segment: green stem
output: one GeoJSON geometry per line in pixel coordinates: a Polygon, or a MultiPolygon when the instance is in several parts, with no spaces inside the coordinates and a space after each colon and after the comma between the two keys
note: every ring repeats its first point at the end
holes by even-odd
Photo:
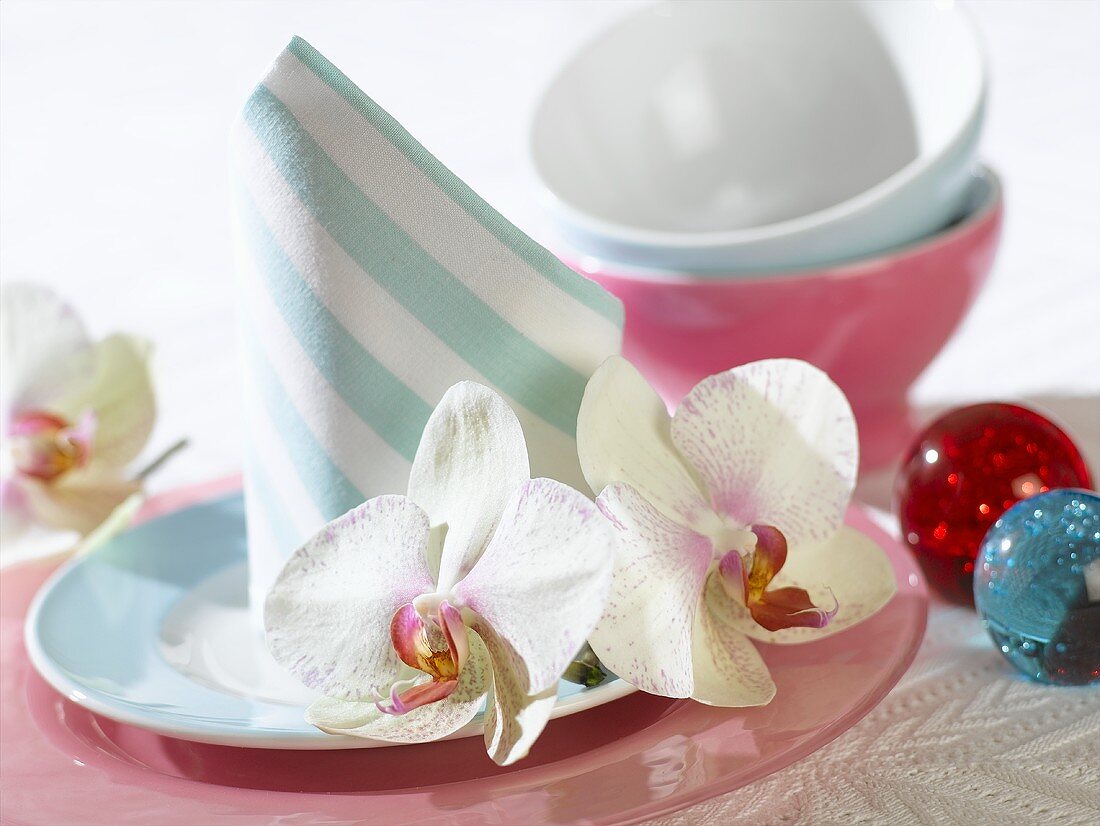
{"type": "Polygon", "coordinates": [[[601,684],[608,676],[597,656],[587,642],[567,668],[562,678],[568,681],[590,688],[601,684]]]}
{"type": "Polygon", "coordinates": [[[143,482],[152,474],[158,470],[177,453],[189,445],[189,440],[185,437],[180,439],[164,451],[152,461],[136,475],[136,481],[143,482]]]}

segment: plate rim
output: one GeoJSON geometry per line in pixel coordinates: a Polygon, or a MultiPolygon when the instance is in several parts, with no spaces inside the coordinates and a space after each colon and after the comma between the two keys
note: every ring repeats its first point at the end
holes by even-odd
{"type": "MultiPolygon", "coordinates": [[[[913,637],[905,653],[899,658],[887,677],[879,681],[864,703],[826,725],[805,749],[794,749],[798,753],[792,760],[790,752],[777,754],[763,761],[755,779],[745,783],[736,781],[726,782],[732,774],[707,786],[699,786],[667,799],[654,801],[636,807],[623,817],[593,821],[608,826],[627,826],[678,812],[749,785],[797,763],[826,747],[853,728],[884,701],[912,665],[923,642],[927,630],[929,597],[922,574],[918,580],[920,585],[911,596],[921,600],[921,609],[917,617],[913,637]]],[[[889,537],[867,514],[865,506],[858,505],[860,512],[870,521],[873,528],[889,537]]],[[[911,557],[908,549],[902,548],[902,552],[911,557]]]]}
{"type": "MultiPolygon", "coordinates": [[[[46,650],[39,631],[53,593],[78,571],[95,560],[93,552],[67,559],[45,580],[28,607],[24,623],[24,643],[28,658],[36,671],[53,689],[83,708],[114,721],[177,739],[231,747],[309,751],[392,747],[406,744],[342,735],[327,734],[304,723],[300,730],[291,730],[235,727],[222,721],[216,724],[194,719],[169,716],[150,708],[127,703],[74,679],[46,650]]],[[[619,678],[614,678],[607,683],[558,699],[549,719],[556,719],[597,707],[635,693],[638,689],[619,678]]],[[[240,489],[199,498],[184,505],[137,521],[121,534],[187,510],[215,505],[242,497],[240,489]]],[[[209,568],[195,585],[189,588],[167,607],[168,611],[181,599],[210,578],[243,561],[235,558],[226,564],[209,568]]],[[[481,720],[475,720],[440,740],[479,736],[484,730],[481,720]]],[[[192,680],[165,661],[161,665],[184,677],[199,693],[214,692],[218,690],[192,680]]],[[[143,629],[142,634],[157,633],[159,629],[143,629]]]]}

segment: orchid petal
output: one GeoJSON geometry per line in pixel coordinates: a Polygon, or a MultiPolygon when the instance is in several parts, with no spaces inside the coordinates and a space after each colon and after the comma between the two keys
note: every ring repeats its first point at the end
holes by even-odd
{"type": "Polygon", "coordinates": [[[94,348],[81,321],[72,308],[49,289],[34,284],[13,283],[5,285],[0,293],[0,395],[9,409],[18,412],[50,409],[60,397],[90,380],[94,363],[94,348]]]}
{"type": "Polygon", "coordinates": [[[629,361],[617,356],[606,360],[589,380],[578,415],[577,435],[578,453],[582,470],[592,490],[598,494],[612,482],[628,483],[663,514],[686,525],[694,524],[701,511],[708,511],[705,497],[690,468],[685,464],[673,444],[670,434],[670,419],[664,402],[629,361]]]}
{"type": "Polygon", "coordinates": [[[769,631],[795,627],[824,628],[838,612],[839,604],[834,600],[831,608],[824,608],[815,603],[804,588],[792,587],[782,587],[768,590],[760,600],[753,603],[749,606],[751,616],[759,626],[769,631]]]}
{"type": "MultiPolygon", "coordinates": [[[[356,702],[326,696],[315,701],[306,711],[306,721],[329,734],[341,734],[399,743],[427,742],[448,736],[469,723],[477,714],[492,683],[490,657],[480,637],[470,633],[470,656],[454,687],[446,697],[418,706],[403,714],[393,715],[380,712],[374,702],[356,702]]],[[[426,681],[420,685],[432,685],[426,681]]]]}
{"type": "Polygon", "coordinates": [[[858,463],[858,443],[854,418],[846,398],[825,373],[803,361],[776,359],[751,363],[702,380],[684,399],[670,425],[673,443],[704,481],[715,509],[745,525],[775,525],[792,546],[830,538],[841,525],[855,482],[858,463]]]}
{"type": "Polygon", "coordinates": [[[872,615],[887,603],[896,591],[895,575],[889,560],[878,544],[855,529],[845,526],[828,542],[808,547],[793,547],[782,570],[777,574],[769,589],[771,593],[790,587],[804,588],[815,606],[825,608],[836,606],[837,611],[824,627],[793,627],[770,631],[762,627],[740,600],[730,598],[717,582],[707,583],[706,600],[714,616],[732,629],[758,640],[771,643],[801,643],[831,635],[850,627],[872,615]]]}
{"type": "Polygon", "coordinates": [[[515,489],[530,477],[529,460],[521,426],[514,412],[502,398],[490,389],[474,382],[465,381],[452,386],[444,395],[427,423],[412,466],[408,490],[410,498],[426,511],[433,526],[447,525],[437,574],[440,590],[445,592],[472,568],[489,541],[508,500],[515,489]]]}
{"type": "Polygon", "coordinates": [[[74,531],[81,535],[89,533],[100,525],[126,500],[141,489],[141,483],[122,478],[109,469],[89,465],[83,468],[73,468],[51,482],[28,478],[22,479],[20,487],[23,493],[26,510],[34,522],[57,530],[74,531]]]}
{"type": "Polygon", "coordinates": [[[444,601],[440,606],[438,615],[441,628],[444,634],[455,665],[459,670],[463,667],[469,655],[469,645],[466,630],[460,611],[444,601]]]}
{"type": "Polygon", "coordinates": [[[484,737],[488,754],[498,765],[507,766],[525,757],[547,723],[556,704],[557,682],[538,693],[530,693],[526,690],[521,672],[517,670],[515,653],[511,646],[484,621],[479,619],[471,624],[489,651],[493,665],[493,682],[489,693],[484,720],[484,737]]]}
{"type": "Polygon", "coordinates": [[[394,715],[403,715],[414,709],[430,703],[437,702],[450,696],[457,689],[458,683],[457,678],[452,680],[421,682],[404,690],[398,690],[398,683],[391,687],[389,708],[380,703],[376,702],[376,706],[384,713],[394,715]]]}
{"type": "Polygon", "coordinates": [[[779,530],[772,526],[756,525],[751,528],[757,540],[752,556],[752,565],[748,577],[748,585],[751,590],[764,590],[776,575],[784,566],[788,551],[787,540],[779,530]]]}
{"type": "Polygon", "coordinates": [[[692,654],[694,687],[691,695],[693,699],[706,704],[725,707],[745,707],[765,705],[775,696],[776,688],[766,666],[752,642],[747,637],[728,625],[716,619],[706,605],[700,605],[695,617],[692,654]]]}
{"type": "Polygon", "coordinates": [[[612,561],[610,527],[592,502],[578,492],[554,480],[539,478],[521,484],[509,501],[493,539],[465,579],[456,586],[455,593],[465,606],[480,615],[512,648],[523,687],[532,694],[554,686],[599,619],[611,583],[612,561]]]}
{"type": "Polygon", "coordinates": [[[0,563],[5,565],[69,551],[76,547],[81,538],[76,531],[46,527],[35,520],[25,488],[29,485],[39,485],[38,480],[27,480],[17,476],[0,480],[0,563]]]}
{"type": "Polygon", "coordinates": [[[92,461],[121,467],[135,459],[149,438],[156,416],[155,400],[149,368],[149,344],[143,340],[124,335],[112,335],[100,342],[95,351],[96,361],[94,379],[57,402],[57,409],[74,421],[90,410],[95,413],[95,436],[91,455],[92,461]]]}
{"type": "Polygon", "coordinates": [[[26,496],[23,490],[22,480],[16,477],[0,479],[0,547],[6,550],[11,543],[16,541],[33,525],[26,496]]]}
{"type": "Polygon", "coordinates": [[[611,484],[604,489],[597,502],[616,531],[614,572],[610,593],[602,617],[588,639],[594,651],[611,671],[645,692],[672,697],[686,697],[692,694],[692,637],[696,611],[713,553],[711,540],[669,519],[628,484],[611,484]]]}
{"type": "Polygon", "coordinates": [[[390,621],[399,607],[434,589],[425,553],[429,530],[428,516],[407,497],[390,495],[374,498],[330,523],[298,550],[286,564],[267,597],[264,613],[268,647],[275,659],[308,686],[332,698],[357,701],[373,700],[375,695],[387,690],[398,674],[400,661],[390,639],[390,621]]]}
{"type": "Polygon", "coordinates": [[[721,557],[717,570],[717,575],[723,588],[731,598],[743,601],[748,585],[744,563],[738,551],[734,550],[728,552],[721,557]]]}
{"type": "Polygon", "coordinates": [[[423,671],[425,662],[431,659],[432,651],[428,638],[428,627],[412,603],[407,603],[395,611],[390,623],[390,634],[392,643],[398,656],[404,663],[412,668],[423,671]]]}
{"type": "Polygon", "coordinates": [[[305,718],[308,723],[327,733],[334,734],[347,734],[386,717],[377,707],[374,702],[365,702],[345,700],[322,696],[309,705],[305,713],[305,718]]]}
{"type": "Polygon", "coordinates": [[[73,550],[74,555],[81,555],[93,552],[130,527],[147,501],[144,490],[136,490],[120,504],[97,526],[82,537],[73,550]]]}

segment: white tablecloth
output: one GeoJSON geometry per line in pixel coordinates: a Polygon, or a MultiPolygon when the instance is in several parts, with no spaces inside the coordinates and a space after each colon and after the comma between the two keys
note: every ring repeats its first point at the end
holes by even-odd
{"type": "MultiPolygon", "coordinates": [[[[97,3],[5,2],[0,10],[0,276],[50,282],[73,300],[99,333],[125,328],[154,338],[162,413],[149,455],[187,434],[193,445],[155,478],[155,488],[165,489],[236,471],[241,457],[225,147],[229,124],[254,82],[294,32],[312,41],[489,201],[538,238],[547,237],[526,155],[526,125],[538,90],[570,50],[634,3],[97,3]]],[[[970,3],[988,42],[993,83],[983,154],[1003,175],[1007,190],[1006,235],[993,277],[970,318],[913,390],[917,404],[933,408],[964,400],[1023,397],[1060,417],[1100,471],[1100,52],[1100,3],[970,3]]],[[[1049,689],[1015,679],[984,638],[971,611],[936,605],[918,662],[894,692],[866,720],[819,753],[759,783],[670,818],[667,823],[1022,822],[1100,822],[1100,691],[1049,689]]],[[[866,480],[863,497],[881,506],[886,479],[866,480]]]]}

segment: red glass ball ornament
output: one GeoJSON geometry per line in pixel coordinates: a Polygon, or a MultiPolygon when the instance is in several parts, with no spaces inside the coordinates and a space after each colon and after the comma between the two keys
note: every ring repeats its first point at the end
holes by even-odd
{"type": "Polygon", "coordinates": [[[973,603],[972,584],[975,558],[986,532],[1015,502],[1058,487],[1092,488],[1089,472],[1077,447],[1061,429],[1034,411],[1016,404],[986,403],[951,410],[924,429],[901,466],[895,488],[895,506],[903,538],[914,551],[929,580],[943,594],[961,602],[973,603]]]}

